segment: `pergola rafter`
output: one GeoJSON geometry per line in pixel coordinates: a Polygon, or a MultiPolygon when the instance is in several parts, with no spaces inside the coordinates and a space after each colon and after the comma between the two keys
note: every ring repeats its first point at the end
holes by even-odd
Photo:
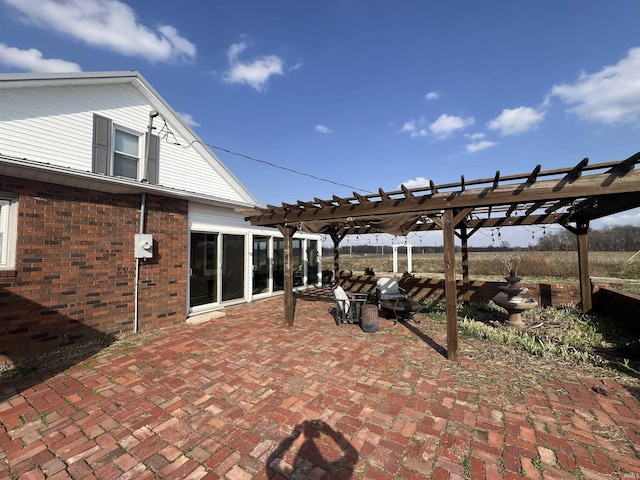
{"type": "MultiPolygon", "coordinates": [[[[378,192],[364,195],[355,192],[349,197],[334,196],[325,200],[315,198],[311,201],[300,201],[246,211],[247,218],[253,225],[276,227],[291,237],[296,230],[327,234],[334,240],[334,269],[338,268],[337,245],[347,234],[388,233],[403,235],[413,232],[443,230],[448,336],[457,331],[453,238],[456,234],[463,242],[463,275],[468,282],[468,266],[465,262],[467,239],[481,228],[560,224],[577,234],[583,310],[591,309],[586,242],[589,221],[640,206],[640,170],[634,169],[640,160],[640,151],[627,159],[590,165],[587,157],[572,167],[544,171],[539,164],[530,172],[513,175],[502,175],[498,170],[493,177],[467,181],[463,175],[459,182],[437,185],[431,180],[428,186],[410,189],[403,185],[399,190],[387,192],[380,188],[378,192]]],[[[448,338],[449,358],[457,358],[457,333],[455,338],[448,338]]],[[[287,307],[285,323],[289,325],[293,323],[293,310],[287,307]]],[[[285,303],[289,305],[292,292],[285,289],[285,303]]],[[[285,277],[291,273],[292,265],[285,265],[285,277]]]]}

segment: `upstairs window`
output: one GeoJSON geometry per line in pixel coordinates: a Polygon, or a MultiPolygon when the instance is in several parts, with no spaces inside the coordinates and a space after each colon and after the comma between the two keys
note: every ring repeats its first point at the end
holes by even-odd
{"type": "Polygon", "coordinates": [[[116,127],[114,130],[114,143],[113,160],[112,175],[125,177],[134,179],[138,179],[138,174],[140,151],[140,136],[120,129],[116,127]]]}
{"type": "Polygon", "coordinates": [[[145,135],[114,125],[111,119],[94,114],[93,143],[93,172],[112,176],[116,176],[140,180],[146,180],[150,183],[158,184],[159,150],[159,137],[152,134],[149,149],[149,156],[147,164],[147,172],[141,172],[141,160],[145,150],[145,135]]]}
{"type": "Polygon", "coordinates": [[[0,269],[14,268],[15,264],[16,236],[17,228],[17,202],[15,199],[0,197],[0,269]]]}

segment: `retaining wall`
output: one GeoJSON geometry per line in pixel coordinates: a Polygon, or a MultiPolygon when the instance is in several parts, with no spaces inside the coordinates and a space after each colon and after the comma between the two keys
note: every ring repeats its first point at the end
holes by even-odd
{"type": "MultiPolygon", "coordinates": [[[[519,282],[519,286],[528,288],[527,296],[534,299],[543,307],[556,307],[564,305],[579,305],[581,301],[579,285],[536,283],[519,282]]],[[[400,286],[406,290],[408,295],[418,300],[426,298],[445,299],[444,279],[422,278],[409,277],[405,278],[399,277],[400,286]]],[[[499,293],[499,286],[505,286],[506,282],[500,282],[476,280],[470,283],[470,301],[478,303],[487,302],[499,293]]],[[[342,274],[339,278],[340,285],[348,291],[355,292],[374,292],[376,285],[376,276],[342,274]]],[[[597,278],[593,277],[592,282],[592,291],[597,291],[604,288],[614,291],[622,291],[622,283],[619,279],[597,278]]],[[[464,284],[460,280],[456,282],[458,301],[462,301],[464,284]]]]}

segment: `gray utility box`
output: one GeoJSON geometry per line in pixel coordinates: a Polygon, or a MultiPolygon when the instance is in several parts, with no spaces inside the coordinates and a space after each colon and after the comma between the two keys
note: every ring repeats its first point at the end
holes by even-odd
{"type": "Polygon", "coordinates": [[[135,258],[153,258],[153,236],[150,234],[135,234],[135,258]]]}

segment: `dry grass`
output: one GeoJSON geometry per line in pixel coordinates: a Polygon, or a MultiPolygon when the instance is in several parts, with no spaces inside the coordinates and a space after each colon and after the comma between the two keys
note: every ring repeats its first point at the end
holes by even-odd
{"type": "MultiPolygon", "coordinates": [[[[594,367],[606,367],[640,379],[640,341],[616,322],[605,317],[593,314],[583,314],[571,306],[555,308],[539,308],[525,312],[523,318],[525,325],[521,328],[514,328],[505,323],[507,317],[503,309],[490,302],[472,304],[468,306],[458,305],[459,329],[461,339],[473,338],[496,344],[504,345],[514,348],[510,353],[516,355],[526,352],[530,355],[550,359],[560,360],[566,364],[579,365],[582,370],[594,367]]],[[[445,306],[442,300],[423,301],[422,313],[432,318],[445,319],[445,306]]]]}
{"type": "MultiPolygon", "coordinates": [[[[530,282],[578,284],[578,260],[576,252],[549,252],[528,251],[524,252],[469,252],[470,275],[473,279],[500,280],[509,272],[509,265],[517,264],[516,272],[530,282]]],[[[631,259],[633,252],[589,252],[590,275],[598,277],[612,277],[625,279],[625,290],[634,293],[640,293],[640,255],[631,259]]],[[[388,273],[392,271],[392,255],[349,255],[341,254],[340,259],[340,269],[347,269],[362,275],[367,267],[378,273],[388,273]]],[[[432,254],[414,254],[412,261],[412,273],[419,276],[437,278],[443,274],[443,254],[434,253],[432,254]]],[[[407,272],[407,255],[398,255],[398,272],[407,272]]],[[[461,253],[456,253],[456,274],[462,276],[461,253]]]]}

